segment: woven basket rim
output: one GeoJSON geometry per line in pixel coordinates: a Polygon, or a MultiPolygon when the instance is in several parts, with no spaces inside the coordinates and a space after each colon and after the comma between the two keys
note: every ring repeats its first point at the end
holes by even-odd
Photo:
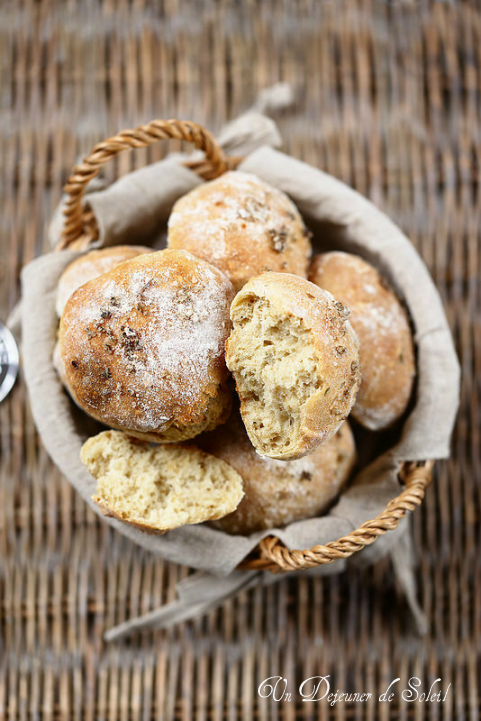
{"type": "MultiPolygon", "coordinates": [[[[103,165],[124,150],[146,147],[162,139],[186,140],[205,153],[205,160],[188,161],[184,164],[205,180],[211,180],[230,170],[236,169],[243,157],[226,156],[212,134],[200,125],[189,121],[155,119],[149,123],[130,130],[125,130],[97,144],[83,161],[75,166],[64,189],[67,196],[64,213],[65,219],[62,236],[55,250],[71,249],[84,250],[98,237],[98,228],[93,211],[83,207],[83,197],[87,185],[100,171],[103,165]]],[[[396,528],[402,518],[422,503],[427,487],[432,479],[433,459],[419,462],[403,462],[398,476],[404,484],[404,489],[388,503],[385,509],[373,519],[366,521],[349,534],[329,543],[302,550],[289,550],[276,536],[268,536],[260,541],[253,552],[237,567],[242,570],[264,570],[276,573],[309,569],[349,557],[371,544],[380,536],[396,528]]]]}

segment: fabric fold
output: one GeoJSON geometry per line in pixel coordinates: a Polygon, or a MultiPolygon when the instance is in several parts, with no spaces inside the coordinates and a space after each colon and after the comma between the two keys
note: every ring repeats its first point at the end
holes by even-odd
{"type": "Polygon", "coordinates": [[[190,620],[196,617],[203,616],[243,590],[254,587],[259,581],[262,575],[258,572],[236,572],[224,578],[220,579],[210,574],[203,572],[197,572],[179,583],[176,590],[178,598],[174,601],[139,617],[124,622],[107,631],[104,635],[106,642],[117,641],[130,635],[135,632],[157,629],[169,628],[181,622],[190,620]]]}

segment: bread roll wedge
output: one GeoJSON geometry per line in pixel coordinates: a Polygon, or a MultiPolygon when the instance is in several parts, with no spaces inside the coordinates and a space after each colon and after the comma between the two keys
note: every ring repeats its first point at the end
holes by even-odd
{"type": "Polygon", "coordinates": [[[147,443],[130,437],[120,431],[106,431],[86,440],[81,451],[81,459],[91,475],[97,480],[97,491],[93,499],[104,513],[149,532],[162,534],[169,530],[188,524],[195,524],[220,518],[234,510],[243,497],[243,482],[239,474],[227,463],[192,446],[169,445],[165,446],[151,446],[147,443]]]}
{"type": "Polygon", "coordinates": [[[327,293],[305,279],[289,274],[267,273],[250,280],[233,300],[231,307],[233,330],[226,343],[226,363],[234,376],[241,403],[240,410],[250,440],[261,455],[283,460],[299,458],[311,452],[334,435],[351,410],[360,381],[358,341],[348,320],[349,310],[327,293]]]}

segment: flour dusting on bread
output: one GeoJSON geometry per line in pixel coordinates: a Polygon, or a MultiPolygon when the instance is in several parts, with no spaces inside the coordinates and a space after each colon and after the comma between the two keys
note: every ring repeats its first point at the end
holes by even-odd
{"type": "Polygon", "coordinates": [[[308,232],[296,207],[286,194],[251,174],[236,171],[227,173],[215,180],[201,185],[176,202],[168,222],[168,245],[172,248],[184,248],[219,267],[232,281],[236,290],[240,289],[249,278],[266,271],[291,272],[305,277],[311,252],[308,232]]]}
{"type": "Polygon", "coordinates": [[[403,306],[376,269],[361,257],[343,252],[336,251],[315,256],[309,278],[320,287],[331,292],[351,309],[351,322],[359,338],[360,344],[361,385],[352,413],[358,422],[374,431],[387,428],[400,418],[405,411],[411,395],[415,372],[414,346],[408,316],[403,306]]]}
{"type": "Polygon", "coordinates": [[[61,326],[61,348],[69,383],[82,406],[109,425],[144,434],[154,434],[151,440],[158,440],[172,425],[183,426],[187,437],[210,425],[209,413],[214,409],[218,419],[223,415],[227,401],[227,389],[219,387],[227,381],[227,371],[224,364],[224,344],[230,328],[228,311],[233,292],[229,281],[215,268],[183,251],[161,251],[122,265],[79,289],[67,304],[61,326]]]}

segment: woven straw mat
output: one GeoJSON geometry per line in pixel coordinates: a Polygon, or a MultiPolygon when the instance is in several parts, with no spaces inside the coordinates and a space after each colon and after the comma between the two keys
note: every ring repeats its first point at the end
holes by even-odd
{"type": "MultiPolygon", "coordinates": [[[[49,461],[34,429],[22,379],[0,409],[0,718],[53,720],[210,719],[478,719],[480,710],[478,661],[481,642],[481,476],[479,416],[481,358],[479,229],[481,225],[481,7],[473,2],[393,2],[245,1],[113,0],[81,2],[5,1],[0,16],[2,133],[1,152],[0,317],[4,320],[19,296],[19,268],[46,249],[46,227],[73,163],[101,139],[154,118],[190,118],[214,130],[252,105],[260,90],[280,80],[291,83],[299,95],[298,105],[276,117],[287,152],[329,172],[365,194],[391,216],[410,237],[430,269],[447,309],[463,369],[461,405],[450,462],[438,463],[423,507],[412,515],[419,599],[431,627],[426,637],[418,637],[388,562],[325,579],[302,575],[243,593],[203,619],[108,646],[102,639],[103,630],[173,599],[175,584],[189,572],[147,554],[97,520],[49,461]],[[416,676],[428,687],[438,676],[449,693],[444,703],[407,703],[397,693],[391,704],[378,702],[378,695],[398,676],[401,684],[416,676]],[[304,703],[297,690],[303,679],[330,674],[331,691],[372,692],[370,702],[304,703]],[[289,679],[290,703],[259,698],[258,685],[273,674],[289,679]]],[[[163,144],[122,156],[105,170],[111,179],[179,147],[163,144]]]]}

